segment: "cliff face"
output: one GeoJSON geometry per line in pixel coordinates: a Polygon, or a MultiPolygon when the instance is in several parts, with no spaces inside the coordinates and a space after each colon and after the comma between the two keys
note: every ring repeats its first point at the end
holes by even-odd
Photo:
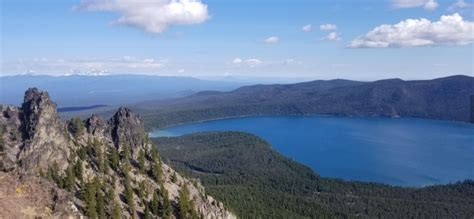
{"type": "Polygon", "coordinates": [[[117,149],[121,150],[125,143],[130,146],[133,158],[137,158],[138,154],[138,150],[145,144],[145,135],[144,126],[142,120],[136,115],[127,108],[121,107],[111,119],[107,122],[114,145],[117,149]]]}
{"type": "Polygon", "coordinates": [[[148,139],[140,117],[122,106],[113,117],[106,121],[94,115],[84,121],[73,119],[65,123],[61,122],[56,111],[56,106],[51,100],[47,92],[33,88],[26,91],[24,101],[21,107],[7,106],[0,106],[0,175],[0,192],[0,217],[53,216],[72,216],[85,215],[91,217],[113,217],[114,213],[135,218],[147,215],[157,217],[194,217],[198,215],[205,218],[235,218],[221,203],[206,195],[204,189],[199,183],[191,181],[181,176],[168,166],[162,163],[157,151],[148,139]],[[26,189],[18,188],[22,184],[26,189]],[[36,198],[35,194],[44,194],[36,198]]]}
{"type": "Polygon", "coordinates": [[[57,162],[60,166],[60,170],[66,169],[67,165],[67,158],[70,152],[69,142],[65,127],[60,120],[56,110],[56,105],[51,101],[47,92],[43,92],[33,88],[26,91],[24,101],[21,108],[21,130],[23,138],[23,144],[18,155],[18,161],[23,171],[33,173],[37,172],[40,168],[44,169],[53,162],[57,162]]]}

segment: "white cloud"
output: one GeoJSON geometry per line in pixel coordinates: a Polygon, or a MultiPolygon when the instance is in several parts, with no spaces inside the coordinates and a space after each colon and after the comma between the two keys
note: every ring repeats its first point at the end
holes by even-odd
{"type": "Polygon", "coordinates": [[[427,10],[432,10],[436,9],[439,5],[435,0],[391,0],[392,6],[396,8],[409,8],[422,7],[427,10]]]}
{"type": "Polygon", "coordinates": [[[39,74],[49,74],[54,75],[77,74],[100,75],[111,72],[112,73],[153,73],[163,68],[166,64],[168,60],[158,60],[151,58],[143,58],[145,59],[127,56],[119,58],[90,58],[82,59],[84,58],[70,59],[50,59],[46,58],[24,59],[12,62],[5,63],[5,68],[18,72],[25,72],[24,69],[33,71],[39,74]]]}
{"type": "Polygon", "coordinates": [[[337,26],[334,24],[323,24],[321,25],[320,26],[320,30],[327,31],[337,30],[337,26]]]}
{"type": "Polygon", "coordinates": [[[394,25],[384,24],[376,28],[364,35],[358,37],[351,42],[347,47],[354,48],[376,48],[399,47],[415,47],[422,46],[449,45],[464,45],[474,42],[474,22],[466,21],[457,13],[454,14],[441,16],[440,21],[432,22],[426,18],[416,19],[408,19],[400,22],[394,25]]]}
{"type": "Polygon", "coordinates": [[[424,6],[424,8],[427,10],[435,10],[439,5],[436,1],[432,0],[428,1],[424,6]]]}
{"type": "Polygon", "coordinates": [[[308,24],[302,27],[302,31],[307,32],[311,32],[312,30],[312,25],[310,24],[308,24]]]}
{"type": "Polygon", "coordinates": [[[162,33],[168,26],[175,25],[186,25],[203,23],[205,21],[209,18],[207,5],[202,3],[200,0],[83,0],[76,8],[80,10],[91,11],[102,11],[115,12],[120,14],[120,17],[112,23],[119,24],[128,25],[139,28],[152,33],[162,33]]]}
{"type": "Polygon", "coordinates": [[[232,62],[232,64],[239,66],[245,65],[246,66],[250,67],[254,67],[263,63],[264,62],[259,59],[253,58],[243,59],[239,58],[235,58],[232,62]]]}
{"type": "Polygon", "coordinates": [[[452,4],[448,9],[451,11],[455,11],[464,9],[472,7],[473,5],[469,3],[466,3],[465,0],[458,0],[458,1],[452,4]]]}
{"type": "Polygon", "coordinates": [[[330,32],[327,36],[323,38],[323,40],[336,41],[341,40],[341,39],[338,33],[336,32],[330,32]]]}
{"type": "Polygon", "coordinates": [[[240,58],[236,58],[231,62],[234,64],[240,64],[244,61],[240,58]]]}
{"type": "Polygon", "coordinates": [[[264,40],[265,43],[270,44],[275,44],[279,43],[279,37],[275,36],[271,36],[267,38],[264,40]]]}
{"type": "Polygon", "coordinates": [[[262,64],[262,61],[258,59],[253,58],[245,60],[246,63],[250,65],[257,65],[262,64]]]}

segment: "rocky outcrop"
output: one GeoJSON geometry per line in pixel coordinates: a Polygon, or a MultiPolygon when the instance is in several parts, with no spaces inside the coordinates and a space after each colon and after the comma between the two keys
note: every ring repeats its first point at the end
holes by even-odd
{"type": "Polygon", "coordinates": [[[70,143],[64,125],[61,121],[57,113],[56,104],[52,102],[47,92],[39,90],[35,88],[31,88],[26,91],[24,99],[21,109],[21,113],[22,123],[21,128],[23,136],[23,144],[18,155],[18,161],[21,166],[23,171],[34,173],[41,169],[46,169],[53,162],[57,162],[61,171],[67,168],[67,161],[70,151],[70,143]]]}
{"type": "Polygon", "coordinates": [[[22,121],[20,117],[20,111],[17,107],[9,106],[0,106],[0,157],[0,171],[9,171],[13,170],[16,165],[17,157],[21,148],[23,144],[23,138],[21,130],[22,121]]]}
{"type": "MultiPolygon", "coordinates": [[[[107,194],[108,198],[103,209],[108,212],[105,216],[111,216],[112,208],[118,207],[124,217],[143,217],[155,194],[164,195],[159,201],[164,203],[166,198],[172,203],[171,218],[179,211],[180,191],[189,191],[189,202],[202,218],[236,218],[233,214],[226,210],[222,203],[205,194],[205,189],[198,183],[182,177],[170,167],[162,163],[147,136],[141,118],[127,108],[121,107],[113,117],[106,121],[95,115],[85,120],[73,119],[65,123],[61,122],[56,110],[56,105],[51,100],[47,92],[32,88],[26,91],[24,101],[21,107],[9,106],[0,106],[0,192],[0,218],[20,217],[75,217],[90,213],[90,206],[84,193],[94,184],[93,196],[94,200],[107,194]],[[29,193],[16,194],[11,190],[17,190],[19,184],[27,185],[29,193]],[[14,205],[15,199],[20,204],[14,208],[8,207],[14,205]],[[35,198],[35,194],[40,194],[42,198],[35,198]],[[12,200],[4,194],[11,194],[12,200]],[[124,198],[128,196],[132,199],[124,198]]],[[[155,210],[154,216],[159,216],[155,210]]]]}
{"type": "Polygon", "coordinates": [[[82,214],[73,202],[72,194],[60,189],[53,183],[44,178],[35,176],[26,176],[19,178],[14,174],[3,172],[0,171],[0,218],[80,218],[82,214]]]}
{"type": "Polygon", "coordinates": [[[10,171],[14,169],[15,165],[22,167],[16,170],[32,173],[36,173],[41,168],[46,169],[54,160],[62,164],[59,169],[64,170],[66,166],[63,161],[67,159],[69,152],[69,145],[70,143],[64,130],[64,126],[61,122],[56,111],[56,105],[51,101],[47,92],[42,92],[35,88],[26,91],[23,105],[20,108],[12,106],[3,106],[0,108],[1,112],[0,119],[2,156],[0,170],[5,171],[10,171]]]}
{"type": "Polygon", "coordinates": [[[106,124],[101,118],[94,114],[95,115],[93,115],[85,121],[85,123],[87,130],[88,135],[97,136],[105,135],[105,132],[107,128],[107,126],[106,124]]]}
{"type": "Polygon", "coordinates": [[[124,144],[128,144],[132,152],[132,156],[136,158],[138,154],[138,150],[145,145],[145,138],[146,136],[143,123],[139,116],[128,109],[124,107],[120,107],[118,111],[115,114],[108,122],[109,127],[111,136],[114,144],[117,149],[121,150],[124,144]]]}

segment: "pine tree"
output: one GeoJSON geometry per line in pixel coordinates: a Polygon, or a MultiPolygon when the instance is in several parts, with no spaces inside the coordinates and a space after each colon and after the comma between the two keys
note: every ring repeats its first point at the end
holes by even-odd
{"type": "Polygon", "coordinates": [[[129,211],[131,215],[134,215],[135,213],[135,208],[133,196],[133,188],[132,188],[128,174],[126,174],[125,177],[125,184],[124,182],[125,190],[125,198],[127,203],[129,207],[129,211]]]}
{"type": "Polygon", "coordinates": [[[141,149],[139,150],[138,161],[139,169],[141,173],[145,173],[145,151],[144,153],[143,149],[141,149]]]}
{"type": "Polygon", "coordinates": [[[66,178],[64,184],[65,182],[65,187],[67,191],[72,191],[74,187],[75,183],[75,176],[73,168],[73,165],[69,165],[66,171],[66,178]]]}
{"type": "Polygon", "coordinates": [[[104,196],[101,191],[97,192],[97,205],[98,219],[105,219],[106,217],[105,210],[105,203],[104,196]]]}
{"type": "Polygon", "coordinates": [[[95,138],[94,141],[93,146],[94,144],[94,152],[96,157],[96,161],[98,168],[100,172],[105,173],[105,163],[103,155],[102,144],[100,141],[95,138]]]}
{"type": "Polygon", "coordinates": [[[96,184],[93,182],[87,182],[85,186],[85,201],[84,199],[86,206],[86,215],[90,218],[96,218],[97,216],[97,211],[96,206],[97,208],[96,201],[96,184]]]}
{"type": "Polygon", "coordinates": [[[195,208],[194,209],[194,205],[193,201],[189,201],[190,211],[190,218],[193,219],[198,219],[199,217],[197,212],[195,208]]]}
{"type": "Polygon", "coordinates": [[[79,159],[78,159],[75,164],[74,167],[74,174],[78,180],[82,182],[83,180],[83,170],[82,161],[79,159]]]}
{"type": "Polygon", "coordinates": [[[112,219],[121,219],[122,211],[120,203],[114,198],[113,202],[112,213],[110,214],[112,219]]]}
{"type": "Polygon", "coordinates": [[[183,186],[180,191],[179,196],[179,218],[188,218],[190,208],[189,203],[189,193],[186,185],[183,185],[183,186]]]}
{"type": "Polygon", "coordinates": [[[110,151],[110,156],[109,161],[110,159],[110,165],[113,170],[117,171],[119,166],[119,158],[120,160],[119,155],[117,149],[114,147],[112,147],[110,151]]]}
{"type": "Polygon", "coordinates": [[[156,182],[160,182],[161,180],[162,173],[161,162],[159,161],[153,161],[152,169],[151,170],[152,176],[155,180],[156,182]]]}
{"type": "Polygon", "coordinates": [[[84,124],[80,118],[77,117],[72,119],[71,124],[69,127],[71,132],[73,133],[76,138],[80,136],[84,133],[85,128],[84,124]]]}
{"type": "Polygon", "coordinates": [[[156,190],[153,194],[152,201],[151,199],[150,205],[151,211],[154,215],[158,215],[160,206],[160,203],[158,190],[156,190]]]}
{"type": "Polygon", "coordinates": [[[168,191],[164,188],[163,184],[161,184],[160,187],[160,193],[162,196],[163,202],[163,206],[162,211],[161,213],[162,217],[166,219],[171,217],[172,212],[172,208],[171,203],[169,199],[168,191]]]}
{"type": "Polygon", "coordinates": [[[105,197],[104,198],[106,202],[107,208],[108,206],[107,214],[111,215],[111,210],[113,207],[113,202],[115,198],[115,194],[114,185],[110,183],[106,186],[108,186],[104,193],[105,193],[104,195],[105,197]]]}
{"type": "Polygon", "coordinates": [[[151,155],[152,161],[160,161],[159,152],[157,148],[155,147],[157,146],[152,146],[151,151],[151,155]]]}
{"type": "Polygon", "coordinates": [[[111,185],[108,190],[107,194],[108,210],[108,215],[113,219],[121,219],[122,212],[120,204],[117,200],[114,187],[115,186],[115,182],[112,182],[111,185]]]}
{"type": "Polygon", "coordinates": [[[124,161],[121,165],[121,169],[123,170],[121,170],[124,176],[128,176],[129,172],[130,172],[132,167],[131,166],[130,162],[127,160],[128,161],[124,161]]]}
{"type": "Polygon", "coordinates": [[[138,189],[138,195],[140,199],[143,199],[145,196],[146,193],[145,189],[146,191],[145,181],[143,180],[144,181],[140,181],[138,189]]]}
{"type": "Polygon", "coordinates": [[[122,148],[123,152],[122,150],[123,155],[123,159],[127,162],[129,161],[131,156],[130,153],[130,149],[128,145],[126,143],[125,146],[124,144],[122,148]]]}
{"type": "Polygon", "coordinates": [[[145,219],[151,219],[150,211],[148,206],[145,202],[144,218],[145,219]]]}
{"type": "Polygon", "coordinates": [[[86,149],[83,147],[82,147],[78,149],[77,154],[80,159],[81,160],[85,160],[86,158],[86,149]]]}

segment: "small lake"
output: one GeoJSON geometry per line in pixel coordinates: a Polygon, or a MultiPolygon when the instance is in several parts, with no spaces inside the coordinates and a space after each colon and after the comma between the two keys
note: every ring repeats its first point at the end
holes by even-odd
{"type": "Polygon", "coordinates": [[[422,186],[447,183],[467,179],[474,179],[474,125],[460,122],[453,122],[408,118],[358,118],[311,116],[260,116],[219,120],[182,125],[152,132],[150,136],[154,137],[165,136],[177,136],[196,132],[209,131],[242,131],[256,134],[271,143],[274,149],[287,156],[312,168],[322,176],[342,178],[349,180],[356,180],[387,183],[392,185],[409,186],[422,186]]]}

